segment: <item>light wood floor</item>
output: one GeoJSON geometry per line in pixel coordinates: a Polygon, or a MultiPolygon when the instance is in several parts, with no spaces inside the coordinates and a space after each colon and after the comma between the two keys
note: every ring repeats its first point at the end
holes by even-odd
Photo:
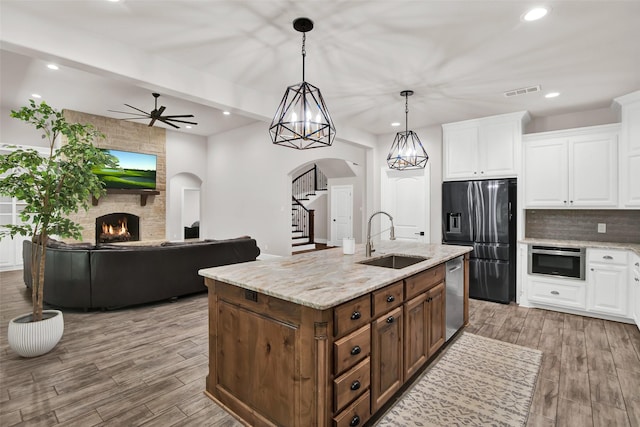
{"type": "MultiPolygon", "coordinates": [[[[0,426],[51,426],[241,426],[203,394],[207,372],[207,303],[205,294],[165,303],[108,312],[81,312],[65,311],[65,333],[57,347],[47,355],[32,359],[21,359],[10,350],[6,342],[6,330],[9,319],[29,311],[30,299],[22,281],[22,271],[0,273],[0,426]]],[[[543,350],[544,359],[529,419],[529,426],[640,426],[640,333],[635,326],[546,311],[472,300],[468,332],[543,350]]]]}

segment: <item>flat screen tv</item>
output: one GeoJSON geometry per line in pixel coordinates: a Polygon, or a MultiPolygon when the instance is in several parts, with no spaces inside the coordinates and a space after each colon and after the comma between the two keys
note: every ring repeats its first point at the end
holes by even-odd
{"type": "Polygon", "coordinates": [[[155,155],[115,150],[109,149],[104,150],[116,158],[118,162],[118,168],[98,168],[94,169],[94,173],[104,182],[107,189],[156,189],[156,167],[157,159],[155,155]]]}

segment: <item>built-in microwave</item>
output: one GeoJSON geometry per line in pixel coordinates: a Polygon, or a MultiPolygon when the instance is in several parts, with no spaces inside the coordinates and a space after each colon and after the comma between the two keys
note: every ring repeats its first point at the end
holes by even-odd
{"type": "Polygon", "coordinates": [[[529,245],[528,256],[528,274],[543,275],[570,278],[581,280],[585,280],[585,248],[559,247],[551,246],[529,245]]]}

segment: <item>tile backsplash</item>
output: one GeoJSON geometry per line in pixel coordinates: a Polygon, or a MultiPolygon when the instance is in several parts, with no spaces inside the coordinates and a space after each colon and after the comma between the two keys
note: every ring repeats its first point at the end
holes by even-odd
{"type": "Polygon", "coordinates": [[[530,209],[525,211],[526,216],[525,223],[525,237],[562,240],[575,240],[605,242],[632,243],[640,243],[640,210],[566,210],[530,209]],[[606,224],[606,233],[598,233],[598,224],[606,224]]]}

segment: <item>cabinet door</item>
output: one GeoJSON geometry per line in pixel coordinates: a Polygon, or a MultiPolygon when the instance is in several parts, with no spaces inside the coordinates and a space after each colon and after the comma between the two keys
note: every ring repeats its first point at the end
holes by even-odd
{"type": "Polygon", "coordinates": [[[563,138],[557,138],[547,140],[531,141],[525,145],[525,200],[526,207],[568,207],[568,169],[567,165],[568,153],[567,140],[563,138]]]}
{"type": "Polygon", "coordinates": [[[627,272],[628,268],[626,266],[608,265],[596,264],[589,264],[588,286],[589,286],[588,310],[593,311],[620,316],[627,316],[627,272]]]}
{"type": "Polygon", "coordinates": [[[427,360],[429,353],[429,311],[426,292],[405,303],[404,307],[405,323],[405,329],[404,378],[406,382],[427,360]]]}
{"type": "Polygon", "coordinates": [[[515,151],[517,147],[518,135],[519,128],[516,122],[511,121],[500,123],[484,123],[479,126],[479,148],[478,152],[479,160],[479,174],[481,178],[502,177],[507,177],[516,176],[515,157],[515,151]]]}
{"type": "Polygon", "coordinates": [[[599,134],[571,138],[569,146],[569,206],[576,207],[613,207],[617,206],[618,179],[618,161],[617,134],[599,134]]]}
{"type": "Polygon", "coordinates": [[[622,110],[621,156],[621,171],[620,175],[621,181],[621,191],[622,203],[625,207],[636,208],[640,207],[640,99],[627,105],[623,105],[622,110]]]}
{"type": "Polygon", "coordinates": [[[374,321],[372,329],[372,348],[371,352],[372,366],[371,395],[372,413],[378,410],[403,384],[403,318],[402,307],[399,307],[374,321]]]}
{"type": "Polygon", "coordinates": [[[632,291],[630,301],[630,313],[635,322],[640,330],[640,256],[634,256],[634,259],[632,259],[631,272],[632,270],[631,279],[629,285],[632,291]]]}
{"type": "Polygon", "coordinates": [[[445,287],[444,283],[440,283],[426,293],[429,312],[429,319],[428,323],[429,329],[429,337],[428,356],[430,356],[438,350],[445,342],[446,330],[445,308],[446,304],[445,297],[446,299],[445,287]]]}
{"type": "Polygon", "coordinates": [[[476,125],[471,127],[453,128],[444,128],[444,179],[447,180],[478,178],[478,129],[476,125]]]}

